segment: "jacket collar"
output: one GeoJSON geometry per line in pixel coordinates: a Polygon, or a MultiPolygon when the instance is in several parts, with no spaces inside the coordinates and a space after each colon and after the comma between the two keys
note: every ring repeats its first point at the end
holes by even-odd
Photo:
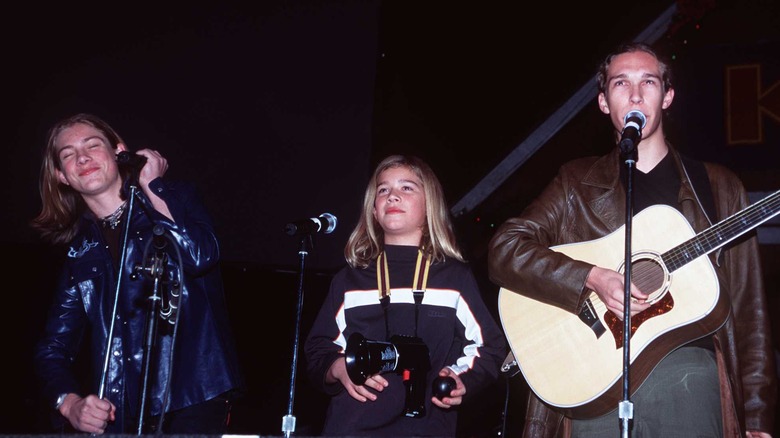
{"type": "MultiPolygon", "coordinates": [[[[614,231],[625,223],[625,216],[626,192],[620,180],[620,172],[615,171],[625,164],[621,158],[619,149],[614,146],[609,153],[598,158],[591,166],[582,180],[582,184],[592,189],[585,192],[590,193],[591,197],[585,200],[593,212],[614,231]]],[[[698,204],[688,176],[679,153],[671,144],[667,143],[668,148],[681,179],[681,186],[678,201],[685,216],[690,223],[696,223],[694,211],[699,210],[690,208],[698,204]]]]}

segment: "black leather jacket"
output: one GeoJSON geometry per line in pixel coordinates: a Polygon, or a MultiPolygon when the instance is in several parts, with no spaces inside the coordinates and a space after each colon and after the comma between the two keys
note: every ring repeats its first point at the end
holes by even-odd
{"type": "Polygon", "coordinates": [[[192,186],[157,179],[149,185],[167,204],[174,221],[153,210],[142,194],[133,207],[125,260],[121,270],[120,289],[117,294],[117,269],[98,224],[89,214],[82,217],[79,232],[67,249],[64,265],[44,332],[35,350],[35,370],[41,385],[43,399],[53,407],[59,394],[73,392],[81,395],[100,394],[101,380],[106,363],[105,350],[111,327],[115,298],[118,298],[103,395],[117,407],[116,421],[106,429],[106,433],[131,433],[137,426],[142,368],[149,304],[154,288],[153,276],[143,272],[136,276],[137,267],[148,267],[156,249],[151,245],[154,225],[163,225],[171,239],[163,249],[168,255],[166,277],[161,279],[158,296],[167,298],[160,307],[164,307],[172,287],[167,280],[179,278],[178,273],[183,272],[180,303],[176,325],[159,317],[155,347],[160,353],[151,360],[146,405],[150,410],[144,418],[160,414],[163,405],[165,384],[170,383],[169,412],[211,399],[230,390],[244,386],[230,327],[219,266],[219,248],[210,218],[192,186]],[[82,338],[88,334],[90,380],[87,386],[79,381],[76,356],[82,349],[82,338]],[[169,370],[172,346],[175,353],[169,370]]]}
{"type": "MultiPolygon", "coordinates": [[[[525,291],[532,298],[547,302],[577,314],[589,292],[584,286],[592,265],[562,257],[559,253],[548,251],[549,246],[594,240],[615,231],[625,223],[625,191],[619,179],[619,148],[606,156],[583,158],[564,165],[556,177],[520,217],[509,219],[498,229],[490,244],[489,273],[491,280],[500,286],[515,291],[525,291]]],[[[777,386],[768,309],[764,290],[757,238],[747,233],[742,239],[710,254],[718,278],[721,294],[727,297],[730,307],[726,321],[713,335],[719,370],[724,437],[744,436],[745,430],[773,432],[777,386]]],[[[704,163],[711,188],[718,221],[748,207],[747,192],[734,173],[720,165],[704,163]]],[[[524,437],[568,437],[570,422],[531,393],[525,421],[524,437]]],[[[678,200],[681,211],[697,234],[710,226],[680,156],[674,149],[670,149],[682,181],[678,200]]]]}

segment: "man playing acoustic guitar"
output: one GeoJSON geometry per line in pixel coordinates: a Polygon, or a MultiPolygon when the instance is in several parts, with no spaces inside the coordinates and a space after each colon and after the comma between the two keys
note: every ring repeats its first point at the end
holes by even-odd
{"type": "Polygon", "coordinates": [[[489,245],[488,267],[491,280],[501,287],[498,306],[512,351],[531,390],[524,426],[524,437],[614,437],[628,423],[635,437],[772,437],[777,387],[770,325],[756,234],[748,232],[780,210],[780,191],[764,200],[760,208],[749,205],[747,194],[737,175],[719,164],[695,162],[679,153],[665,139],[662,116],[674,99],[670,68],[651,47],[637,42],[624,45],[605,58],[597,75],[599,109],[610,118],[615,134],[613,150],[604,156],[577,159],[562,166],[554,179],[520,216],[508,219],[497,231],[489,245]],[[625,229],[627,204],[632,206],[630,337],[630,403],[622,402],[623,356],[625,229]]]}

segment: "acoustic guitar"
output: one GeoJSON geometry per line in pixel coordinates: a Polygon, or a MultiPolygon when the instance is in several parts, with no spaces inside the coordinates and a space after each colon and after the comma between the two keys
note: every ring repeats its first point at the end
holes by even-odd
{"type": "MultiPolygon", "coordinates": [[[[696,235],[687,221],[675,208],[654,204],[633,217],[631,280],[643,291],[650,294],[651,307],[631,318],[629,353],[629,392],[633,393],[659,362],[675,348],[714,332],[726,321],[730,304],[721,296],[715,271],[708,257],[704,257],[780,213],[780,190],[696,235]]],[[[604,414],[617,407],[622,398],[623,356],[623,322],[607,309],[593,290],[579,315],[527,297],[521,291],[500,288],[498,307],[502,326],[517,364],[530,387],[539,398],[572,418],[588,418],[604,414]]],[[[556,246],[551,248],[572,258],[624,272],[625,252],[625,226],[597,240],[556,246]]]]}

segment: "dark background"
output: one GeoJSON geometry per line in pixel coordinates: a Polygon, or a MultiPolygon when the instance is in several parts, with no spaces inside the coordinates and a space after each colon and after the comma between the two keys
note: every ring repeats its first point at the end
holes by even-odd
{"type": "MultiPolygon", "coordinates": [[[[441,178],[451,206],[477,191],[486,195],[473,206],[454,214],[459,236],[481,284],[486,301],[495,309],[497,288],[485,278],[485,248],[495,226],[521,210],[566,159],[609,151],[610,125],[591,100],[582,109],[570,106],[570,97],[591,83],[598,63],[617,42],[634,38],[674,7],[656,46],[673,56],[677,93],[666,122],[669,139],[691,156],[726,164],[739,174],[754,197],[780,188],[780,16],[776,0],[721,1],[557,3],[345,0],[339,1],[271,1],[248,5],[230,2],[171,5],[156,3],[109,4],[93,2],[15,5],[0,25],[3,53],[3,126],[8,134],[1,191],[6,207],[0,217],[0,248],[4,252],[3,278],[10,279],[2,328],[7,379],[0,416],[0,433],[44,433],[46,407],[39,406],[30,369],[32,344],[41,330],[59,256],[41,243],[26,224],[38,212],[37,176],[47,127],[60,118],[80,111],[95,112],[114,126],[132,149],[153,147],[170,159],[169,177],[193,180],[201,190],[220,232],[227,297],[250,392],[233,413],[235,433],[278,435],[291,398],[291,368],[299,283],[299,239],[283,233],[286,222],[330,212],[340,219],[335,233],[316,236],[304,264],[303,337],[335,271],[344,265],[342,249],[357,219],[366,183],[375,163],[390,153],[413,153],[426,159],[441,178]],[[736,101],[724,77],[730,66],[758,66],[761,76],[758,97],[760,138],[737,143],[728,141],[729,102],[736,101]],[[491,185],[482,180],[519,146],[542,131],[541,147],[491,185]],[[544,123],[562,107],[570,118],[549,130],[544,123]]],[[[463,411],[463,436],[494,436],[504,422],[501,415],[506,400],[509,437],[521,424],[525,388],[521,377],[500,381],[463,411]]],[[[303,375],[296,375],[293,402],[298,435],[317,434],[327,398],[311,390],[303,375]]],[[[776,316],[779,298],[780,240],[774,223],[759,228],[768,298],[776,316]]]]}

